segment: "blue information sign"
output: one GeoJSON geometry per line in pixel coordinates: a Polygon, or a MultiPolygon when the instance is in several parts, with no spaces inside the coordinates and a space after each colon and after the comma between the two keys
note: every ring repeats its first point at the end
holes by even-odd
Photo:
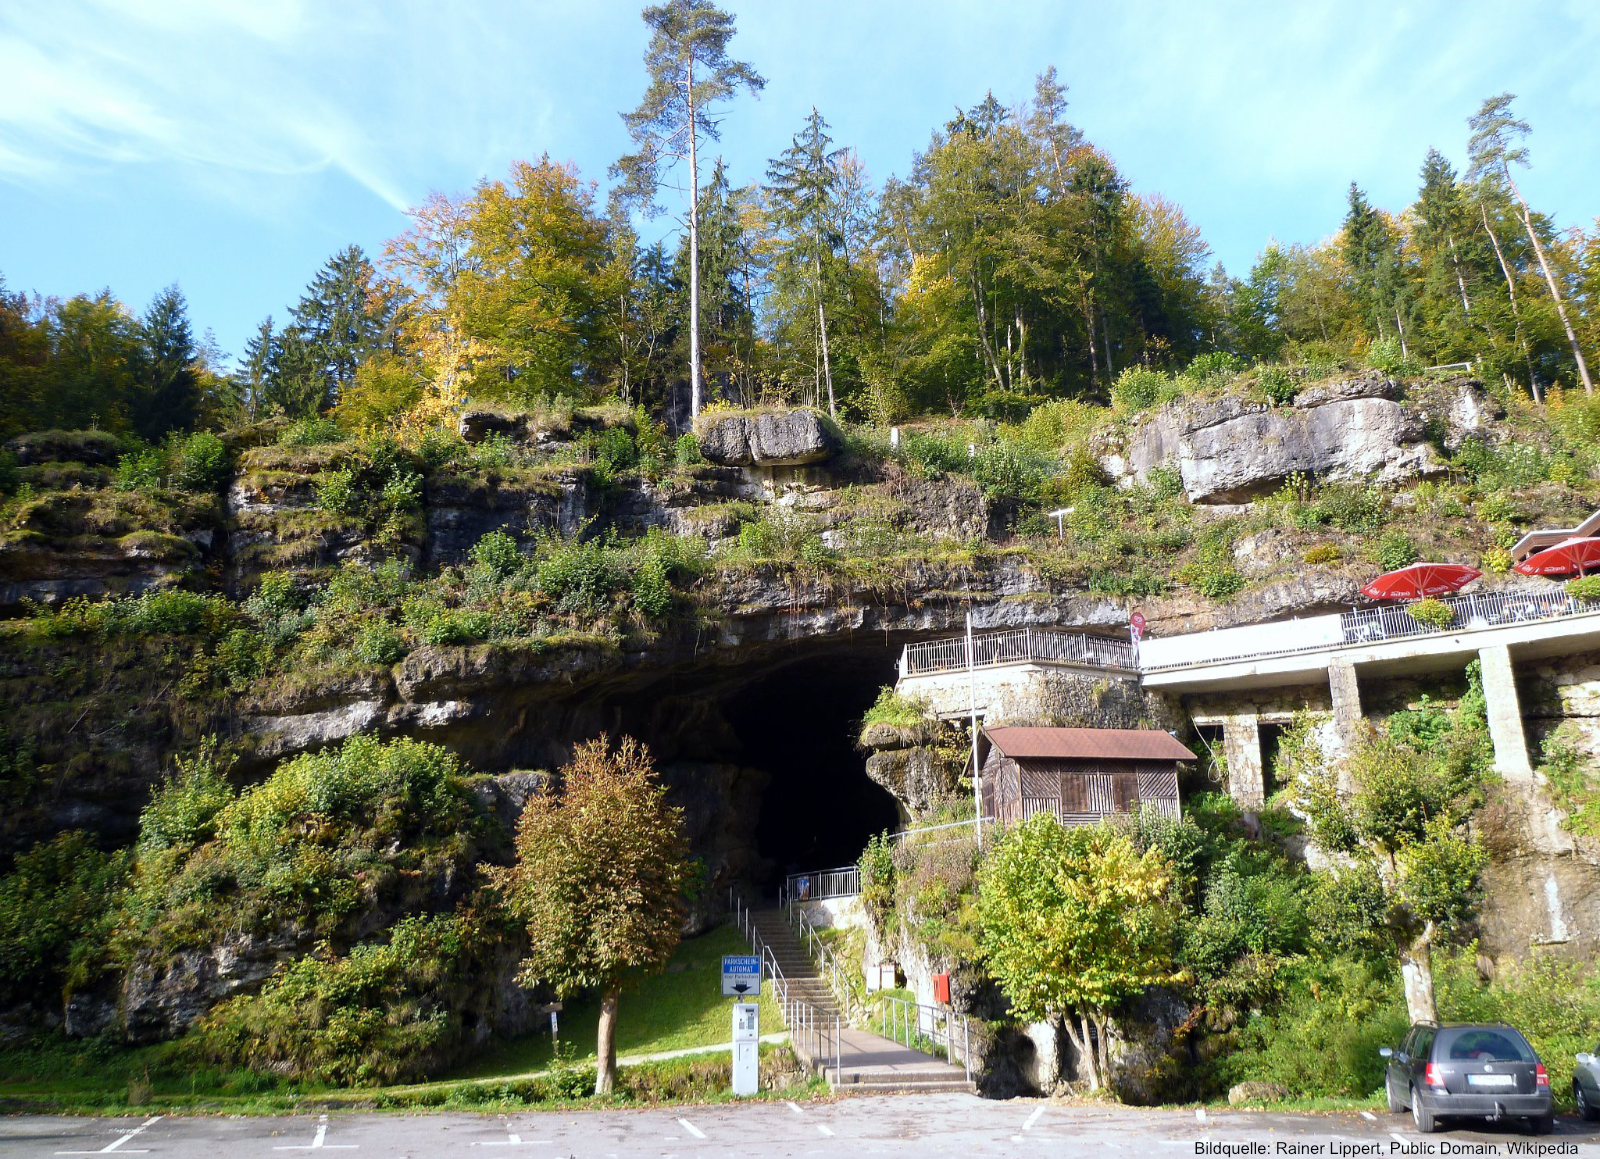
{"type": "Polygon", "coordinates": [[[759,994],[761,973],[760,959],[753,955],[725,955],[722,960],[722,995],[729,997],[752,997],[759,994]]]}

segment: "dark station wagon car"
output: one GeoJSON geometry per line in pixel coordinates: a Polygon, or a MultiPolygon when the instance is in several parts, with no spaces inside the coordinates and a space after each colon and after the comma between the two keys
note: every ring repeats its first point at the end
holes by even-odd
{"type": "Polygon", "coordinates": [[[1548,1073],[1519,1031],[1507,1025],[1418,1023],[1411,1028],[1398,1047],[1378,1052],[1387,1060],[1386,1088],[1389,1110],[1399,1113],[1409,1108],[1419,1132],[1436,1131],[1439,1118],[1455,1116],[1493,1119],[1524,1118],[1535,1134],[1548,1134],[1553,1128],[1553,1102],[1548,1073]]]}

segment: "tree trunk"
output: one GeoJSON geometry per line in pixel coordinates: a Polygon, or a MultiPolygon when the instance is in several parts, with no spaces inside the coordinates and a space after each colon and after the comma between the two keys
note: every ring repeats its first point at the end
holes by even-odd
{"type": "Polygon", "coordinates": [[[1464,314],[1470,317],[1470,303],[1454,241],[1453,236],[1447,233],[1447,240],[1451,255],[1452,264],[1463,304],[1464,314]]]}
{"type": "Polygon", "coordinates": [[[1480,202],[1480,211],[1485,230],[1489,237],[1508,288],[1508,293],[1518,340],[1524,354],[1530,381],[1530,389],[1536,402],[1540,400],[1540,394],[1531,360],[1531,353],[1523,328],[1516,296],[1515,282],[1495,233],[1488,219],[1486,205],[1480,202]]]}
{"type": "Polygon", "coordinates": [[[1078,1015],[1078,1024],[1075,1028],[1073,1016],[1069,1015],[1063,1019],[1063,1024],[1087,1071],[1091,1090],[1099,1090],[1101,1083],[1095,1052],[1089,1030],[1089,1023],[1087,1015],[1078,1015]]]}
{"type": "Polygon", "coordinates": [[[1424,930],[1401,954],[1404,991],[1410,1022],[1437,1021],[1433,974],[1431,966],[1431,940],[1434,933],[1433,924],[1429,923],[1424,930]]]}
{"type": "Polygon", "coordinates": [[[1395,309],[1395,314],[1397,325],[1397,330],[1402,352],[1402,358],[1409,358],[1409,355],[1400,310],[1396,302],[1395,309]]]}
{"type": "Polygon", "coordinates": [[[1108,1086],[1110,1081],[1109,1036],[1107,1026],[1108,1020],[1102,1015],[1095,1020],[1099,1058],[1099,1071],[1102,1084],[1108,1086]]]}
{"type": "Polygon", "coordinates": [[[621,988],[612,987],[605,990],[602,995],[597,1037],[597,1070],[595,1092],[596,1096],[610,1094],[613,1089],[616,1064],[615,1031],[617,1010],[621,988]]]}
{"type": "Polygon", "coordinates": [[[1548,263],[1543,246],[1532,224],[1530,209],[1507,170],[1506,174],[1508,183],[1522,208],[1522,219],[1554,301],[1567,338],[1569,342],[1587,395],[1593,396],[1594,385],[1575,332],[1570,322],[1559,288],[1548,263]]]}
{"type": "Polygon", "coordinates": [[[691,54],[687,62],[686,106],[688,111],[689,168],[691,181],[689,214],[690,252],[690,327],[691,417],[697,417],[701,409],[702,389],[700,358],[700,308],[699,304],[697,135],[696,114],[693,93],[693,58],[691,54]]]}

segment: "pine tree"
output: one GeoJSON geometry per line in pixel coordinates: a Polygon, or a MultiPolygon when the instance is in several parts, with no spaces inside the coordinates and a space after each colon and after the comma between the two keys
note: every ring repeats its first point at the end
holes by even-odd
{"type": "Polygon", "coordinates": [[[778,158],[770,162],[767,173],[772,219],[781,239],[776,270],[780,281],[802,281],[815,313],[819,349],[817,395],[825,381],[830,415],[838,415],[829,347],[827,298],[829,281],[842,250],[839,160],[846,151],[832,149],[826,122],[814,106],[803,128],[793,139],[791,146],[778,158]]]}
{"type": "Polygon", "coordinates": [[[1469,143],[1469,177],[1502,180],[1520,206],[1520,217],[1549,289],[1587,394],[1594,395],[1594,386],[1589,369],[1567,311],[1566,304],[1534,223],[1531,210],[1512,175],[1512,165],[1529,167],[1528,152],[1523,142],[1531,130],[1526,123],[1512,116],[1510,107],[1515,95],[1503,93],[1485,100],[1479,110],[1468,122],[1473,134],[1469,143]]]}
{"type": "Polygon", "coordinates": [[[689,181],[685,224],[689,240],[690,416],[699,414],[702,393],[700,357],[700,190],[698,153],[701,141],[720,139],[719,109],[742,88],[758,94],[765,82],[750,65],[729,59],[726,48],[735,31],[735,18],[706,0],[670,0],[645,9],[641,16],[653,34],[644,58],[650,82],[638,108],[622,117],[639,151],[621,158],[611,169],[612,178],[622,177],[621,193],[626,199],[655,213],[654,197],[678,162],[687,162],[689,181]]]}
{"type": "Polygon", "coordinates": [[[330,258],[319,270],[291,314],[291,328],[296,330],[309,348],[309,358],[319,364],[326,383],[325,398],[318,405],[319,410],[335,402],[340,392],[351,384],[360,365],[378,351],[392,345],[393,302],[379,287],[373,265],[359,245],[351,245],[330,258]]]}
{"type": "Polygon", "coordinates": [[[175,283],[157,294],[140,323],[141,352],[136,373],[137,389],[131,416],[134,429],[141,437],[154,441],[169,431],[193,427],[201,398],[195,361],[197,352],[182,292],[175,283]]]}

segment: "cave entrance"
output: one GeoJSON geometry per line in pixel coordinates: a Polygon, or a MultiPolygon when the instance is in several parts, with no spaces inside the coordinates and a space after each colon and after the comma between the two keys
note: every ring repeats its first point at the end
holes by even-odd
{"type": "Polygon", "coordinates": [[[763,885],[772,886],[786,874],[853,864],[871,836],[899,825],[900,813],[894,798],[864,773],[865,757],[855,746],[861,719],[884,684],[893,682],[894,660],[863,656],[812,658],[783,665],[744,686],[724,703],[723,714],[741,745],[741,762],[768,774],[755,827],[755,842],[762,859],[763,885]]]}

